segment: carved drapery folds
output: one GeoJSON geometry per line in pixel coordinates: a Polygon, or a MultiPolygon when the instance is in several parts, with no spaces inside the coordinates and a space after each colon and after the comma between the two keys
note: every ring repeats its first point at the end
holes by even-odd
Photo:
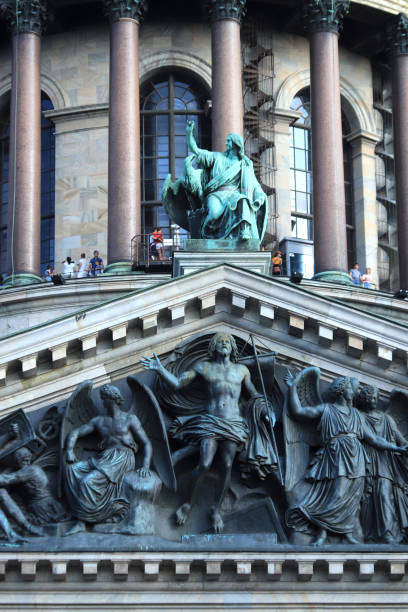
{"type": "Polygon", "coordinates": [[[304,0],[303,9],[303,16],[307,28],[311,31],[329,31],[338,33],[341,30],[343,17],[349,12],[350,4],[349,0],[304,0]]]}
{"type": "Polygon", "coordinates": [[[9,22],[14,34],[26,33],[29,32],[41,35],[45,26],[47,12],[45,3],[40,0],[18,0],[17,2],[13,0],[0,1],[0,13],[5,16],[9,22]]]}
{"type": "Polygon", "coordinates": [[[389,25],[387,32],[387,41],[389,50],[392,56],[403,55],[408,54],[408,17],[401,13],[393,23],[389,25]]]}
{"type": "Polygon", "coordinates": [[[246,0],[208,0],[207,5],[210,21],[215,21],[223,19],[232,19],[240,23],[242,22],[242,18],[246,15],[246,0]]]}
{"type": "Polygon", "coordinates": [[[105,11],[111,22],[112,23],[121,19],[132,19],[141,24],[145,13],[148,7],[147,0],[104,0],[105,11]]]}

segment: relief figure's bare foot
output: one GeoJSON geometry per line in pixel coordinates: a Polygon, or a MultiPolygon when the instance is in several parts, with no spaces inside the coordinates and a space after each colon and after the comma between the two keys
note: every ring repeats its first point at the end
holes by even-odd
{"type": "Polygon", "coordinates": [[[324,529],[320,529],[316,537],[312,543],[312,546],[320,546],[326,541],[327,535],[327,531],[324,529]]]}
{"type": "Polygon", "coordinates": [[[213,508],[210,513],[211,521],[214,533],[218,534],[222,532],[224,528],[224,523],[221,516],[220,512],[217,509],[213,508]]]}
{"type": "Polygon", "coordinates": [[[343,540],[345,543],[354,544],[360,544],[360,543],[357,539],[353,537],[351,533],[345,533],[344,536],[343,540]]]}
{"type": "Polygon", "coordinates": [[[28,540],[19,535],[12,529],[7,533],[7,535],[8,541],[11,543],[24,543],[28,540]]]}
{"type": "Polygon", "coordinates": [[[188,517],[191,510],[191,505],[188,503],[184,503],[184,504],[180,506],[178,510],[176,512],[176,522],[178,526],[184,525],[188,517]]]}
{"type": "Polygon", "coordinates": [[[42,537],[44,536],[44,532],[41,528],[36,526],[31,523],[27,522],[25,525],[25,528],[30,535],[37,537],[42,537]]]}
{"type": "Polygon", "coordinates": [[[86,531],[85,523],[81,521],[77,521],[65,534],[63,534],[64,537],[72,535],[76,533],[78,533],[86,531]]]}

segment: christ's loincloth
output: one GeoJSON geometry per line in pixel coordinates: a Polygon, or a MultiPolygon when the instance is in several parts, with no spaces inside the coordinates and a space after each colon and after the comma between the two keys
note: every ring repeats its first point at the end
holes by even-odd
{"type": "Polygon", "coordinates": [[[231,441],[238,445],[238,450],[244,447],[248,439],[249,434],[247,425],[244,419],[239,418],[231,419],[226,419],[207,414],[200,414],[198,415],[177,417],[172,423],[169,430],[170,435],[175,439],[191,444],[199,445],[203,439],[212,438],[216,440],[227,441],[231,441]]]}

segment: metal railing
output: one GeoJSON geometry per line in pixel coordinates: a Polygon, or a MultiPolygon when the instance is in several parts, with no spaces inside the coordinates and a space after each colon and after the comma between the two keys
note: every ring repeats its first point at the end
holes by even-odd
{"type": "Polygon", "coordinates": [[[184,250],[185,241],[190,238],[190,234],[176,225],[165,227],[161,227],[162,235],[162,243],[155,242],[153,238],[153,232],[145,233],[134,236],[131,243],[133,267],[134,270],[152,269],[150,271],[162,271],[171,265],[172,255],[174,251],[184,250]]]}

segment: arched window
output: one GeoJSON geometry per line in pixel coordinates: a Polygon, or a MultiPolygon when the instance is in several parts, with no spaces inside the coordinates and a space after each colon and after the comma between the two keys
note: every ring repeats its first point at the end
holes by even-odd
{"type": "Polygon", "coordinates": [[[312,183],[311,148],[311,132],[310,97],[307,90],[303,90],[293,100],[291,104],[292,109],[301,113],[301,116],[291,128],[291,138],[290,143],[291,159],[290,163],[291,173],[291,216],[292,236],[300,239],[313,240],[312,183]]]}
{"type": "MultiPolygon", "coordinates": [[[[42,115],[41,120],[41,275],[45,270],[48,264],[54,264],[54,228],[55,206],[55,130],[53,124],[43,115],[47,111],[53,109],[52,101],[42,93],[41,108],[42,115]]],[[[10,126],[9,117],[9,104],[7,104],[7,110],[0,119],[0,183],[1,191],[0,214],[0,274],[4,276],[7,271],[7,235],[8,213],[8,186],[10,126]]]]}
{"type": "Polygon", "coordinates": [[[1,195],[0,202],[0,273],[3,277],[6,273],[7,257],[7,234],[8,212],[8,179],[9,157],[9,120],[3,117],[0,121],[0,197],[1,195]]]}
{"type": "Polygon", "coordinates": [[[174,72],[158,75],[144,84],[141,93],[141,182],[142,216],[142,232],[149,233],[155,225],[164,227],[169,225],[169,220],[161,205],[161,193],[164,181],[170,172],[173,178],[181,178],[184,168],[184,160],[188,153],[185,130],[187,120],[194,120],[200,148],[209,148],[209,123],[206,113],[206,103],[209,94],[200,83],[187,77],[186,74],[174,72]]]}
{"type": "Polygon", "coordinates": [[[51,100],[44,94],[42,94],[41,108],[42,112],[41,123],[41,275],[48,265],[54,263],[55,207],[55,129],[53,124],[44,115],[45,111],[53,110],[53,106],[51,100]]]}
{"type": "MultiPolygon", "coordinates": [[[[291,134],[290,147],[291,157],[290,161],[291,209],[292,236],[298,238],[306,240],[313,240],[313,210],[311,144],[311,129],[310,92],[309,88],[305,88],[296,95],[291,104],[290,108],[302,114],[291,127],[291,134]]],[[[345,138],[351,131],[346,117],[343,111],[342,116],[343,150],[345,189],[347,248],[348,266],[351,267],[355,261],[354,205],[353,200],[353,171],[350,145],[345,138]]]]}

